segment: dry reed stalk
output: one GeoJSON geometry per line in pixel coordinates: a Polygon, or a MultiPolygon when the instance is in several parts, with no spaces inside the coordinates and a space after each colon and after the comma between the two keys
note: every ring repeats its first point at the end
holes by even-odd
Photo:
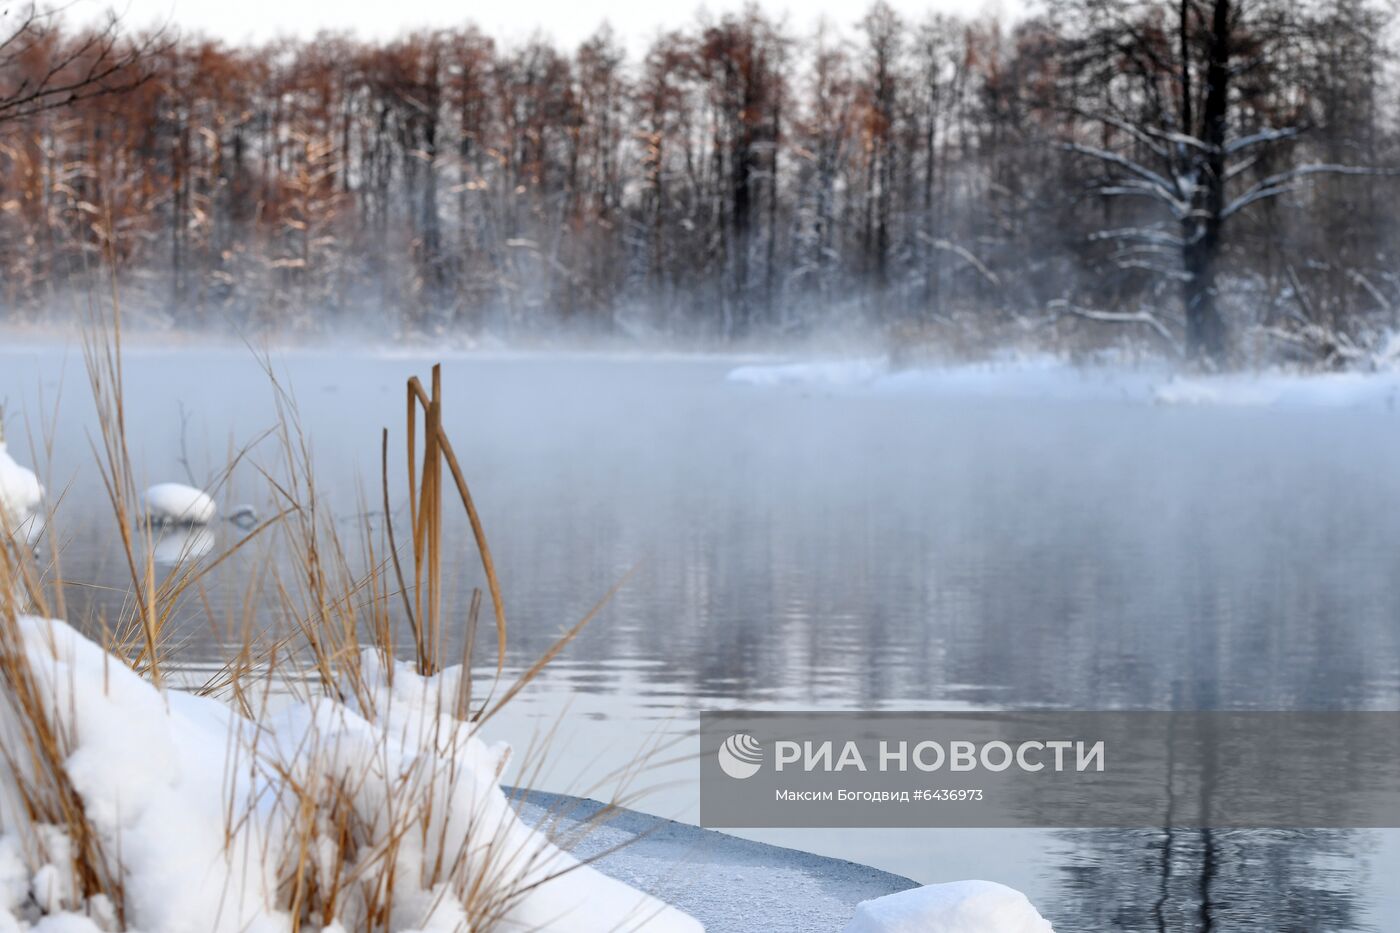
{"type": "MultiPolygon", "coordinates": [[[[479,514],[443,423],[442,369],[435,366],[430,391],[416,378],[408,380],[406,430],[408,441],[409,563],[401,559],[388,474],[389,433],[380,434],[382,521],[379,545],[366,526],[362,543],[368,569],[358,575],[352,570],[334,523],[327,520],[317,500],[311,454],[291,397],[269,370],[283,407],[279,427],[285,475],[275,487],[291,520],[282,526],[299,575],[277,583],[282,610],[302,636],[321,689],[333,697],[353,696],[365,716],[378,715],[358,659],[367,647],[380,654],[387,677],[393,677],[394,633],[400,624],[410,630],[415,672],[428,678],[442,673],[447,597],[443,582],[445,511],[443,465],[447,466],[470,526],[491,597],[496,631],[496,683],[504,669],[506,618],[500,584],[479,514]],[[419,414],[423,417],[422,442],[417,444],[419,414]]],[[[295,800],[286,804],[303,822],[304,834],[284,872],[283,890],[306,923],[324,916],[330,902],[341,902],[348,887],[356,887],[367,925],[385,917],[396,881],[392,865],[396,842],[414,833],[433,855],[424,875],[431,884],[446,883],[470,909],[471,917],[484,930],[536,885],[515,884],[522,872],[539,868],[517,851],[491,849],[501,827],[473,826],[460,840],[446,838],[447,824],[434,816],[465,776],[456,772],[456,757],[450,753],[438,764],[402,777],[415,791],[392,805],[383,849],[366,850],[369,831],[348,821],[343,812],[346,788],[295,784],[295,800]],[[332,865],[323,864],[311,838],[329,829],[334,840],[332,865]],[[353,881],[347,873],[347,853],[354,851],[353,881]],[[434,839],[423,836],[436,826],[434,839]],[[323,879],[339,879],[328,887],[323,879]]],[[[474,645],[483,594],[476,589],[460,624],[465,635],[451,694],[438,678],[438,706],[469,726],[468,737],[512,700],[594,619],[625,579],[496,696],[495,685],[480,704],[473,699],[474,645]]],[[[422,740],[435,748],[447,739],[434,721],[422,740]]],[[[615,813],[616,799],[602,814],[615,813]]]]}

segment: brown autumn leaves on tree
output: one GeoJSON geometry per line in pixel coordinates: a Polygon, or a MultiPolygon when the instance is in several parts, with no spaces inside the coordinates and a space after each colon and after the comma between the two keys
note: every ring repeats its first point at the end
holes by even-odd
{"type": "Polygon", "coordinates": [[[753,7],[659,35],[631,54],[606,27],[572,50],[541,37],[504,45],[468,25],[371,43],[337,35],[247,47],[123,31],[115,20],[84,30],[33,10],[0,18],[0,316],[46,321],[113,260],[126,304],[155,326],[321,332],[357,325],[385,335],[572,330],[730,340],[836,327],[878,327],[904,340],[979,348],[1025,333],[1078,347],[1133,342],[1205,362],[1286,355],[1333,365],[1364,363],[1397,323],[1396,228],[1382,207],[1400,147],[1384,7],[1365,0],[1053,0],[1041,14],[1014,23],[936,15],[913,21],[877,2],[860,21],[801,32],[753,7]]]}
{"type": "Polygon", "coordinates": [[[48,111],[101,96],[120,93],[137,87],[151,76],[138,66],[143,57],[156,49],[162,39],[158,33],[139,42],[122,38],[116,16],[109,14],[101,24],[74,32],[65,31],[56,15],[32,6],[0,10],[0,78],[0,122],[24,120],[48,111]]]}

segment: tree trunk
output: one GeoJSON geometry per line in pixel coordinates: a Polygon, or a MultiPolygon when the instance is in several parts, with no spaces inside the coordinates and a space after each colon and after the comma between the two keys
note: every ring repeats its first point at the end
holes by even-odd
{"type": "Polygon", "coordinates": [[[1229,100],[1231,9],[1230,0],[1216,0],[1213,10],[1207,71],[1207,92],[1202,114],[1203,140],[1207,145],[1206,153],[1197,159],[1198,178],[1191,217],[1185,220],[1183,257],[1185,274],[1184,293],[1188,355],[1197,363],[1216,365],[1224,358],[1226,339],[1224,323],[1216,303],[1216,283],[1224,205],[1225,147],[1229,100]]]}

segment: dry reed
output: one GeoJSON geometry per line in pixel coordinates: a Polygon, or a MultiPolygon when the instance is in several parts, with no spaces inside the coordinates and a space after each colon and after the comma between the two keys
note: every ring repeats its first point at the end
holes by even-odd
{"type": "MultiPolygon", "coordinates": [[[[350,703],[371,721],[389,711],[377,708],[382,691],[364,669],[368,656],[393,686],[397,633],[406,629],[412,644],[412,670],[439,691],[435,704],[462,728],[427,722],[419,739],[428,752],[394,779],[382,812],[366,812],[361,799],[366,788],[334,768],[333,738],[313,735],[291,755],[261,746],[257,737],[230,753],[230,770],[252,768],[280,787],[274,803],[295,831],[277,858],[277,906],[289,913],[294,930],[318,929],[333,917],[352,917],[363,931],[389,930],[404,840],[412,838],[425,859],[420,875],[428,889],[451,892],[466,907],[472,930],[489,930],[522,896],[553,875],[516,847],[495,847],[500,825],[451,826],[441,815],[468,776],[458,766],[462,745],[542,672],[600,611],[617,587],[508,684],[503,684],[508,630],[501,586],[478,510],[443,422],[444,393],[440,366],[433,366],[429,389],[416,377],[407,380],[405,429],[409,534],[395,528],[389,474],[389,430],[381,438],[382,525],[363,521],[355,545],[343,539],[318,489],[311,448],[291,391],[279,380],[267,356],[259,357],[276,401],[276,469],[256,465],[276,505],[273,515],[211,561],[183,560],[163,574],[156,572],[152,527],[142,519],[128,438],[119,307],[108,320],[99,316],[84,338],[84,358],[99,429],[91,447],[116,525],[116,540],[129,578],[128,600],[116,620],[96,620],[110,653],[158,686],[168,678],[175,608],[196,595],[211,625],[218,624],[203,587],[207,576],[259,539],[274,537],[281,557],[256,560],[237,619],[225,620],[234,638],[226,660],[198,691],[225,698],[241,715],[257,719],[280,694],[350,703]],[[484,696],[476,697],[472,675],[483,593],[475,589],[464,611],[453,614],[444,585],[444,565],[458,560],[443,536],[454,489],[476,546],[494,621],[494,674],[484,696]],[[463,633],[461,654],[445,657],[445,630],[454,626],[463,633]],[[278,625],[266,619],[269,602],[278,625]]],[[[105,896],[122,928],[126,912],[120,853],[104,847],[64,769],[73,740],[56,727],[52,696],[44,696],[26,655],[18,618],[27,607],[44,614],[63,607],[58,543],[50,516],[51,563],[44,568],[19,538],[5,534],[0,552],[0,711],[5,764],[16,777],[22,811],[31,823],[59,826],[72,841],[73,892],[86,904],[105,896]]],[[[229,774],[224,842],[231,853],[254,808],[268,801],[235,799],[236,780],[229,774]]],[[[633,780],[644,763],[633,762],[620,773],[633,780]]],[[[227,475],[252,447],[247,444],[232,457],[227,475]]],[[[524,774],[540,774],[528,754],[524,774]]]]}

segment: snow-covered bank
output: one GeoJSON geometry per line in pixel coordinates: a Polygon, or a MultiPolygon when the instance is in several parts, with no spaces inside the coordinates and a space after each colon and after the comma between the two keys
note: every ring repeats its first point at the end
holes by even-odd
{"type": "Polygon", "coordinates": [[[938,397],[1012,398],[1037,398],[1067,400],[1123,398],[1150,401],[1154,386],[1166,377],[1165,371],[1141,371],[1104,367],[1081,367],[1053,357],[1026,357],[987,362],[899,369],[883,359],[856,359],[739,366],[728,373],[729,382],[766,387],[789,387],[840,394],[923,395],[938,397]]]}
{"type": "Polygon", "coordinates": [[[1155,393],[1156,400],[1164,403],[1293,409],[1347,409],[1394,410],[1400,399],[1400,370],[1388,369],[1370,372],[1348,371],[1312,373],[1300,373],[1276,370],[1189,378],[1177,377],[1158,387],[1155,393]]]}
{"type": "Polygon", "coordinates": [[[743,365],[729,371],[729,382],[762,387],[783,387],[834,394],[915,395],[996,399],[1117,400],[1149,404],[1200,405],[1294,409],[1347,409],[1392,410],[1400,400],[1400,369],[1388,368],[1373,371],[1315,372],[1280,370],[1212,375],[1182,375],[1163,368],[1132,368],[1109,365],[1076,365],[1054,357],[1024,357],[977,363],[897,369],[881,358],[743,365]]]}
{"type": "Polygon", "coordinates": [[[323,697],[296,702],[255,722],[215,699],[158,689],[63,623],[24,616],[7,626],[6,649],[27,659],[0,701],[0,741],[12,767],[0,775],[0,932],[284,933],[299,919],[301,929],[345,933],[372,928],[437,933],[471,929],[576,931],[700,931],[698,921],[579,862],[520,821],[497,783],[509,748],[485,743],[446,711],[457,692],[457,670],[423,679],[405,665],[384,666],[372,650],[362,655],[363,683],[344,703],[323,697]],[[19,702],[19,680],[30,686],[62,748],[58,777],[35,748],[34,705],[19,702]],[[71,815],[66,825],[47,825],[34,819],[62,810],[71,815]]]}

